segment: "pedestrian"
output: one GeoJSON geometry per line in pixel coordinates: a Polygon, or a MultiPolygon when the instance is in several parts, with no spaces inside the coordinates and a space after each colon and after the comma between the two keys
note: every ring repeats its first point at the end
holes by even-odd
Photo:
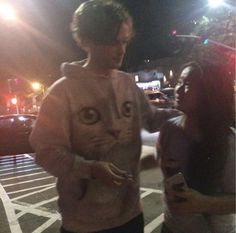
{"type": "Polygon", "coordinates": [[[61,233],[70,233],[74,232],[81,233],[97,232],[116,233],[143,233],[144,223],[139,193],[139,169],[141,149],[141,139],[140,135],[141,127],[145,127],[148,131],[156,131],[165,119],[176,115],[176,111],[159,110],[151,108],[143,93],[135,84],[135,80],[131,75],[118,70],[122,63],[126,48],[134,33],[131,17],[123,6],[116,2],[108,0],[91,0],[81,4],[74,14],[71,27],[76,42],[87,54],[87,59],[83,61],[63,64],[62,68],[63,76],[50,87],[43,101],[34,130],[31,135],[30,141],[36,152],[36,163],[57,178],[57,188],[59,196],[58,204],[62,217],[61,233]]]}
{"type": "Polygon", "coordinates": [[[161,129],[158,144],[158,148],[161,161],[161,167],[164,177],[164,185],[166,189],[165,199],[166,203],[165,218],[162,230],[162,233],[230,233],[236,232],[235,221],[235,144],[234,111],[234,100],[233,79],[224,66],[214,64],[193,62],[187,64],[181,69],[179,81],[176,87],[176,107],[184,114],[166,122],[161,129]],[[180,172],[183,174],[188,187],[183,187],[167,189],[167,183],[171,177],[180,172]]]}

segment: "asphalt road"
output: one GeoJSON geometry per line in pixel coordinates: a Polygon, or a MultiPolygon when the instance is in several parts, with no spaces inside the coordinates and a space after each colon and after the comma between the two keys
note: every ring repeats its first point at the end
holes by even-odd
{"type": "MultiPolygon", "coordinates": [[[[57,195],[55,187],[55,178],[36,165],[34,162],[33,156],[29,154],[23,154],[21,155],[0,157],[0,217],[0,233],[54,233],[59,232],[61,221],[57,206],[57,195]]],[[[160,226],[163,220],[162,207],[163,209],[161,183],[162,178],[160,169],[156,168],[152,169],[144,170],[141,173],[141,186],[140,191],[143,204],[145,219],[145,233],[160,233],[160,226]]],[[[150,141],[147,145],[143,146],[142,158],[154,154],[155,150],[151,145],[150,141]]]]}

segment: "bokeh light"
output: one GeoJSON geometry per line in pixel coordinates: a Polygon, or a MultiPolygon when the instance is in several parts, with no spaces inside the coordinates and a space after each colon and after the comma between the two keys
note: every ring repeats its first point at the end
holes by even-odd
{"type": "Polygon", "coordinates": [[[209,6],[214,8],[220,6],[224,4],[224,0],[208,0],[208,2],[209,6]]]}
{"type": "Polygon", "coordinates": [[[15,21],[17,18],[16,13],[13,7],[7,3],[0,3],[0,16],[3,20],[10,21],[15,21]]]}

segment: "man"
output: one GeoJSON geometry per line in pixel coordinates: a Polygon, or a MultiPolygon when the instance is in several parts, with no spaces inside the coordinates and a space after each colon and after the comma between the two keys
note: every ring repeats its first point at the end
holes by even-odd
{"type": "Polygon", "coordinates": [[[117,70],[121,65],[128,44],[133,35],[132,20],[127,11],[118,3],[108,0],[93,0],[83,3],[75,12],[71,26],[74,37],[79,46],[87,52],[88,58],[83,62],[65,63],[62,68],[64,77],[55,82],[49,89],[41,107],[37,122],[31,136],[31,142],[36,152],[36,162],[49,172],[58,178],[57,185],[59,196],[58,204],[62,215],[62,233],[70,232],[85,233],[96,232],[103,233],[143,233],[144,224],[139,194],[139,164],[141,149],[140,128],[144,127],[150,131],[156,131],[164,120],[175,115],[175,112],[161,111],[153,111],[143,94],[136,85],[134,80],[130,75],[117,70]]]}

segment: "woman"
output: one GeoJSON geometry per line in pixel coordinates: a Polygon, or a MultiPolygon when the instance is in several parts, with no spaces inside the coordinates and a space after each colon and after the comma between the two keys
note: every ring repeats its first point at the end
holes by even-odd
{"type": "Polygon", "coordinates": [[[164,177],[166,179],[179,172],[183,173],[189,189],[185,190],[173,190],[165,195],[166,205],[165,219],[161,233],[224,233],[235,232],[235,190],[235,132],[233,127],[234,123],[234,100],[233,79],[223,66],[208,64],[200,65],[194,61],[185,65],[181,70],[178,84],[176,87],[176,108],[184,114],[170,120],[162,127],[158,144],[158,148],[161,159],[161,166],[164,177]],[[169,197],[175,196],[174,200],[169,197]]]}

